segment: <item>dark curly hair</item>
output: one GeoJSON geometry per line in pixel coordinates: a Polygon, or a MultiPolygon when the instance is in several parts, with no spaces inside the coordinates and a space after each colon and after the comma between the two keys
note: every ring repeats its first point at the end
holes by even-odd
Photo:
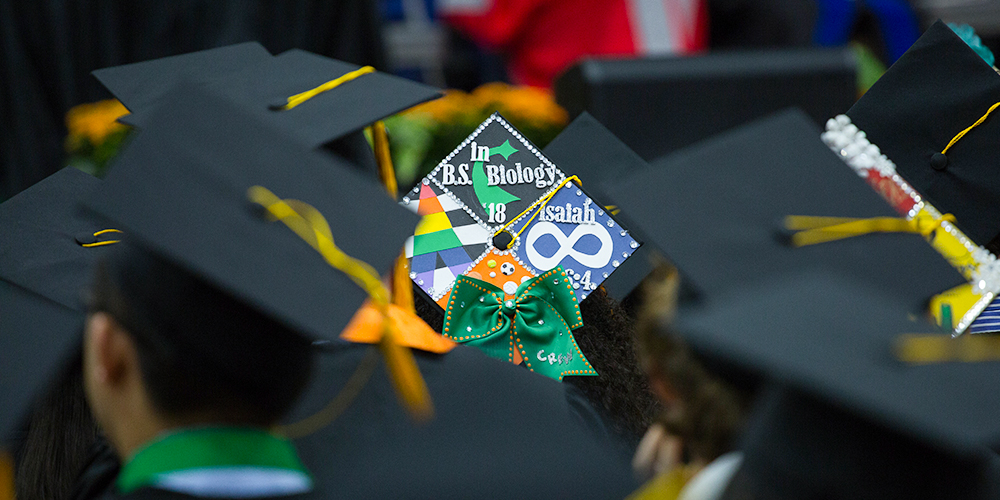
{"type": "MultiPolygon", "coordinates": [[[[617,438],[630,453],[662,408],[650,391],[647,380],[638,363],[634,337],[634,323],[616,301],[607,295],[603,288],[599,288],[580,304],[584,325],[572,332],[581,350],[600,376],[566,376],[563,381],[580,389],[597,411],[601,413],[611,435],[617,438]]],[[[435,330],[441,331],[443,324],[443,311],[424,297],[415,299],[417,314],[435,330]]],[[[415,296],[422,297],[416,289],[415,296]]]]}
{"type": "Polygon", "coordinates": [[[683,440],[686,455],[708,462],[731,450],[735,439],[742,429],[748,409],[757,387],[757,379],[752,375],[715,363],[698,355],[674,332],[672,324],[676,309],[680,280],[675,268],[663,263],[644,281],[643,292],[644,297],[636,330],[640,362],[648,374],[667,383],[678,396],[680,403],[677,408],[670,408],[657,418],[667,431],[683,440]]]}

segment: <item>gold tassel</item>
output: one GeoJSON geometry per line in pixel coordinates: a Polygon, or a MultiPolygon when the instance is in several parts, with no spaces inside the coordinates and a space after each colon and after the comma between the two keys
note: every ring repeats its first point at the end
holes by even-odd
{"type": "Polygon", "coordinates": [[[394,332],[390,325],[391,321],[385,315],[383,335],[379,345],[391,379],[398,396],[403,402],[412,417],[419,422],[424,422],[432,418],[434,413],[433,404],[427,387],[414,358],[412,351],[396,341],[394,332]]]}
{"type": "Polygon", "coordinates": [[[397,258],[392,277],[392,303],[409,313],[415,314],[415,311],[412,281],[409,276],[409,262],[404,253],[401,253],[399,257],[397,258]]]}
{"type": "Polygon", "coordinates": [[[372,137],[373,148],[378,168],[379,178],[386,190],[393,199],[397,198],[398,194],[398,188],[394,168],[391,157],[388,138],[385,125],[382,121],[378,121],[369,127],[370,133],[372,137]]]}

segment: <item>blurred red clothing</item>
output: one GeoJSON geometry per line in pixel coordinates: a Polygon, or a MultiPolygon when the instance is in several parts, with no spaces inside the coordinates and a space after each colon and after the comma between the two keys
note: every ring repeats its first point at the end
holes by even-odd
{"type": "Polygon", "coordinates": [[[549,88],[554,78],[576,61],[588,55],[630,56],[643,55],[684,54],[704,50],[707,45],[707,17],[705,0],[438,0],[439,12],[443,19],[483,47],[503,53],[507,57],[509,74],[515,83],[549,88]]]}

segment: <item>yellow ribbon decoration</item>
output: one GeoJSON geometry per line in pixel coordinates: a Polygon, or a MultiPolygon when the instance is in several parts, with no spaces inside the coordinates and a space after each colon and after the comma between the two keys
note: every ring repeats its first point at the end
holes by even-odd
{"type": "Polygon", "coordinates": [[[926,214],[919,214],[911,220],[891,217],[857,218],[789,215],[785,217],[784,224],[786,229],[799,231],[792,236],[792,244],[797,247],[805,246],[878,232],[896,232],[920,234],[926,238],[930,237],[940,227],[942,222],[955,222],[955,217],[949,213],[939,217],[932,217],[926,214]]]}
{"type": "Polygon", "coordinates": [[[514,235],[512,241],[516,240],[532,221],[545,207],[554,195],[568,183],[574,180],[579,187],[582,183],[577,176],[573,175],[565,178],[559,185],[545,196],[536,201],[522,212],[505,224],[498,230],[496,234],[506,230],[523,216],[533,210],[537,207],[539,209],[523,224],[521,229],[514,235]]]}
{"type": "Polygon", "coordinates": [[[333,89],[344,83],[348,82],[366,74],[376,72],[372,66],[365,66],[348,73],[314,88],[287,98],[286,103],[283,105],[275,108],[275,110],[290,110],[318,95],[333,89]]]}
{"type": "MultiPolygon", "coordinates": [[[[99,242],[81,244],[82,247],[87,248],[96,247],[114,244],[119,242],[122,240],[110,240],[106,241],[97,241],[99,242]]],[[[105,229],[93,233],[93,236],[96,237],[109,233],[124,233],[120,230],[114,229],[105,229]]]]}
{"type": "Polygon", "coordinates": [[[938,364],[948,362],[972,363],[979,362],[1000,361],[1000,337],[984,335],[967,335],[956,338],[946,335],[922,334],[903,334],[898,336],[894,348],[894,353],[899,360],[909,364],[918,365],[938,364]]]}
{"type": "Polygon", "coordinates": [[[433,408],[429,393],[411,352],[396,341],[392,322],[385,320],[391,297],[376,271],[369,265],[344,253],[334,242],[332,233],[326,220],[314,207],[298,200],[282,200],[262,186],[253,186],[248,191],[248,199],[262,206],[277,220],[282,222],[317,251],[333,267],[345,273],[367,293],[383,318],[383,333],[379,345],[398,395],[412,415],[419,420],[429,419],[433,414],[433,408]]]}

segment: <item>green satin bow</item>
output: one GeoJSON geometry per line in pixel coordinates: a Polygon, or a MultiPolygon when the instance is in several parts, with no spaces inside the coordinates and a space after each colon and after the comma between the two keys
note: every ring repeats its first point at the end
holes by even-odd
{"type": "Polygon", "coordinates": [[[458,278],[452,290],[446,311],[443,335],[459,342],[475,346],[491,357],[513,361],[513,349],[517,347],[529,369],[559,380],[566,375],[598,375],[578,347],[570,330],[583,326],[582,317],[570,281],[562,267],[557,267],[523,283],[518,288],[513,299],[506,299],[503,290],[489,283],[463,275],[458,278]]]}

